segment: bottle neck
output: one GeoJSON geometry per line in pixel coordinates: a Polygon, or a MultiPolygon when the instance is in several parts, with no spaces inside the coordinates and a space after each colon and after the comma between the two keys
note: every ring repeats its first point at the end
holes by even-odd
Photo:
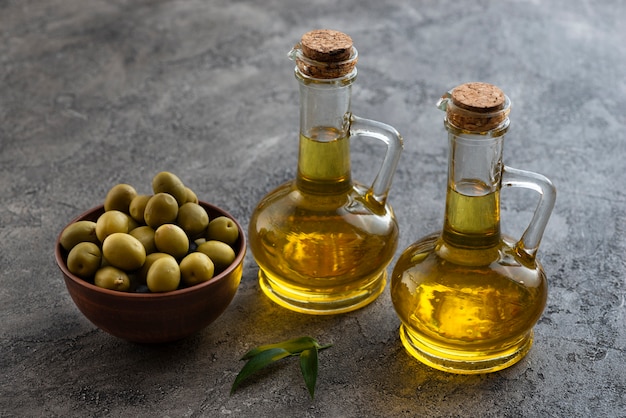
{"type": "Polygon", "coordinates": [[[300,90],[300,131],[298,165],[296,183],[300,189],[314,193],[342,193],[351,187],[350,146],[349,139],[350,121],[351,87],[356,77],[356,70],[343,77],[335,79],[317,79],[305,76],[296,68],[296,77],[299,82],[300,90]]]}
{"type": "Polygon", "coordinates": [[[442,238],[450,246],[468,249],[483,249],[493,247],[500,244],[500,195],[502,164],[502,149],[505,130],[480,134],[470,134],[454,128],[447,124],[449,143],[449,166],[445,214],[442,238]]]}

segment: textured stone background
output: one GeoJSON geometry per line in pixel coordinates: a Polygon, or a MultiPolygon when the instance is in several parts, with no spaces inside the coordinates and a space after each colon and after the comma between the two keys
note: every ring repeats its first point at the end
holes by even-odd
{"type": "MultiPolygon", "coordinates": [[[[583,417],[626,416],[626,263],[625,165],[626,99],[626,5],[622,0],[380,1],[228,0],[186,1],[0,0],[0,416],[200,416],[353,417],[474,416],[583,417]],[[81,316],[67,293],[53,257],[54,238],[71,218],[101,202],[110,186],[122,181],[142,187],[161,169],[175,172],[202,197],[230,211],[246,225],[255,203],[268,191],[295,175],[298,121],[297,88],[286,53],[304,32],[320,26],[349,32],[360,52],[359,77],[353,95],[353,113],[392,124],[405,136],[405,147],[390,196],[402,229],[399,251],[425,234],[440,228],[443,214],[447,152],[441,113],[433,105],[444,91],[466,81],[489,81],[501,87],[513,99],[512,124],[505,148],[506,164],[542,173],[552,179],[560,193],[539,254],[550,279],[550,296],[529,356],[512,368],[490,375],[458,376],[430,370],[407,355],[399,342],[397,321],[387,290],[376,302],[359,311],[335,317],[308,317],[278,308],[261,295],[256,279],[256,266],[248,253],[242,285],[228,311],[207,329],[184,341],[157,347],[132,345],[103,333],[81,316]],[[310,401],[296,363],[280,365],[229,396],[229,389],[242,363],[238,359],[250,346],[308,334],[335,346],[321,353],[316,400],[310,401]]],[[[503,191],[503,230],[519,236],[531,215],[536,196],[520,190],[503,191]]],[[[363,141],[353,143],[354,177],[371,182],[378,144],[363,141]]]]}

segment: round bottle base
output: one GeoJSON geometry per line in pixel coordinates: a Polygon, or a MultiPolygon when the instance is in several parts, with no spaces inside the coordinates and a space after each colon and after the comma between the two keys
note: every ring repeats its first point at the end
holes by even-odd
{"type": "Polygon", "coordinates": [[[287,286],[274,280],[261,269],[259,269],[258,277],[260,286],[265,295],[280,306],[297,312],[316,315],[328,315],[344,313],[359,309],[374,301],[385,290],[387,274],[385,269],[364,284],[348,291],[331,293],[307,292],[287,286]]]}
{"type": "Polygon", "coordinates": [[[509,348],[503,350],[491,352],[484,352],[448,350],[444,350],[426,343],[412,335],[407,329],[405,325],[400,326],[400,338],[405,348],[410,354],[421,362],[433,368],[450,373],[461,374],[477,374],[495,372],[511,366],[518,362],[528,353],[533,342],[533,334],[532,330],[509,348]]]}

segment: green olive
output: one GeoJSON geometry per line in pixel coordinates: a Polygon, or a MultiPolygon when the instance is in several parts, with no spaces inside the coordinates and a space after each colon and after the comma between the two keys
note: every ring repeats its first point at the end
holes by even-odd
{"type": "Polygon", "coordinates": [[[209,217],[205,209],[197,203],[188,202],[179,207],[178,211],[177,224],[191,237],[196,236],[204,231],[209,224],[209,217]]]}
{"type": "Polygon", "coordinates": [[[180,268],[176,260],[171,256],[160,258],[154,261],[147,272],[146,282],[148,287],[151,292],[164,292],[176,290],[180,283],[181,275],[180,268]]]}
{"type": "Polygon", "coordinates": [[[210,221],[207,230],[207,240],[218,240],[230,245],[234,245],[239,236],[239,230],[236,223],[231,219],[225,216],[220,216],[210,221]]]}
{"type": "Polygon", "coordinates": [[[100,248],[95,244],[91,242],[80,242],[72,248],[67,257],[67,267],[70,272],[84,279],[92,278],[100,266],[102,255],[100,248]]]}
{"type": "Polygon", "coordinates": [[[160,226],[156,229],[154,238],[156,247],[157,247],[158,251],[172,255],[175,259],[181,259],[189,252],[189,240],[183,229],[177,225],[173,224],[165,224],[160,226]]]}
{"type": "Polygon", "coordinates": [[[95,273],[94,284],[99,287],[112,290],[123,291],[128,291],[130,287],[130,279],[125,272],[117,268],[110,266],[106,266],[101,268],[95,273]]]}
{"type": "Polygon", "coordinates": [[[129,206],[134,197],[136,197],[137,193],[134,187],[128,184],[117,184],[110,189],[105,197],[104,206],[105,211],[118,210],[129,214],[129,206]]]}
{"type": "Polygon", "coordinates": [[[185,187],[186,195],[186,202],[197,203],[199,203],[198,197],[192,189],[188,187],[185,187]]]}
{"type": "Polygon", "coordinates": [[[60,243],[63,248],[68,251],[72,249],[77,244],[81,242],[90,242],[98,244],[99,242],[96,232],[96,222],[84,220],[75,222],[67,226],[62,232],[60,238],[60,243]]]}
{"type": "Polygon", "coordinates": [[[171,195],[167,193],[157,193],[149,199],[145,207],[144,216],[145,223],[155,229],[164,224],[175,222],[178,214],[178,204],[175,198],[171,195]]]}
{"type": "Polygon", "coordinates": [[[140,224],[144,224],[145,220],[144,216],[147,203],[150,199],[152,195],[141,194],[136,196],[131,202],[129,208],[129,213],[132,218],[140,224]]]}
{"type": "Polygon", "coordinates": [[[108,236],[104,241],[102,245],[102,251],[103,255],[110,265],[121,269],[125,271],[132,271],[140,268],[144,264],[146,257],[146,252],[144,246],[139,240],[127,233],[115,233],[108,236]]]}
{"type": "Polygon", "coordinates": [[[128,219],[128,232],[129,232],[138,227],[142,225],[143,225],[143,221],[141,224],[134,219],[131,215],[127,214],[126,215],[128,219]]]}
{"type": "Polygon", "coordinates": [[[145,284],[147,279],[147,274],[151,266],[157,259],[165,257],[173,257],[170,255],[165,253],[159,252],[154,252],[147,255],[144,264],[138,272],[137,277],[139,282],[145,284]]]}
{"type": "Polygon", "coordinates": [[[184,257],[180,264],[180,269],[183,282],[188,285],[194,285],[208,280],[212,278],[214,274],[214,265],[211,259],[206,254],[199,252],[193,252],[184,257]]]}
{"type": "Polygon", "coordinates": [[[232,264],[236,256],[234,250],[227,244],[221,241],[213,240],[204,242],[198,246],[197,251],[206,254],[212,261],[214,265],[216,274],[226,269],[230,265],[232,264]]]}
{"type": "Polygon", "coordinates": [[[157,174],[153,177],[152,184],[153,191],[155,194],[162,193],[167,193],[173,196],[180,206],[187,201],[187,192],[183,183],[176,175],[170,172],[164,171],[157,174]]]}
{"type": "Polygon", "coordinates": [[[100,242],[104,241],[106,237],[114,233],[127,233],[129,226],[128,216],[123,212],[116,210],[111,210],[100,215],[96,222],[96,234],[100,242]]]}
{"type": "Polygon", "coordinates": [[[154,239],[155,233],[154,229],[149,226],[144,225],[131,230],[129,233],[132,236],[136,238],[141,242],[144,247],[147,254],[153,253],[157,251],[154,239]]]}

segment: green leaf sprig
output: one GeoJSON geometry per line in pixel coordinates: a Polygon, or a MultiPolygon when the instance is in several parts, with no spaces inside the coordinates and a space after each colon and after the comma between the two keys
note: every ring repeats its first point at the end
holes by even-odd
{"type": "Polygon", "coordinates": [[[316,340],[310,337],[300,337],[281,342],[259,346],[247,352],[241,359],[247,361],[237,376],[231,388],[231,396],[240,384],[240,383],[252,374],[273,363],[287,357],[300,356],[300,368],[311,398],[314,398],[314,394],[318,371],[318,352],[332,346],[332,344],[323,345],[319,344],[316,340]]]}

